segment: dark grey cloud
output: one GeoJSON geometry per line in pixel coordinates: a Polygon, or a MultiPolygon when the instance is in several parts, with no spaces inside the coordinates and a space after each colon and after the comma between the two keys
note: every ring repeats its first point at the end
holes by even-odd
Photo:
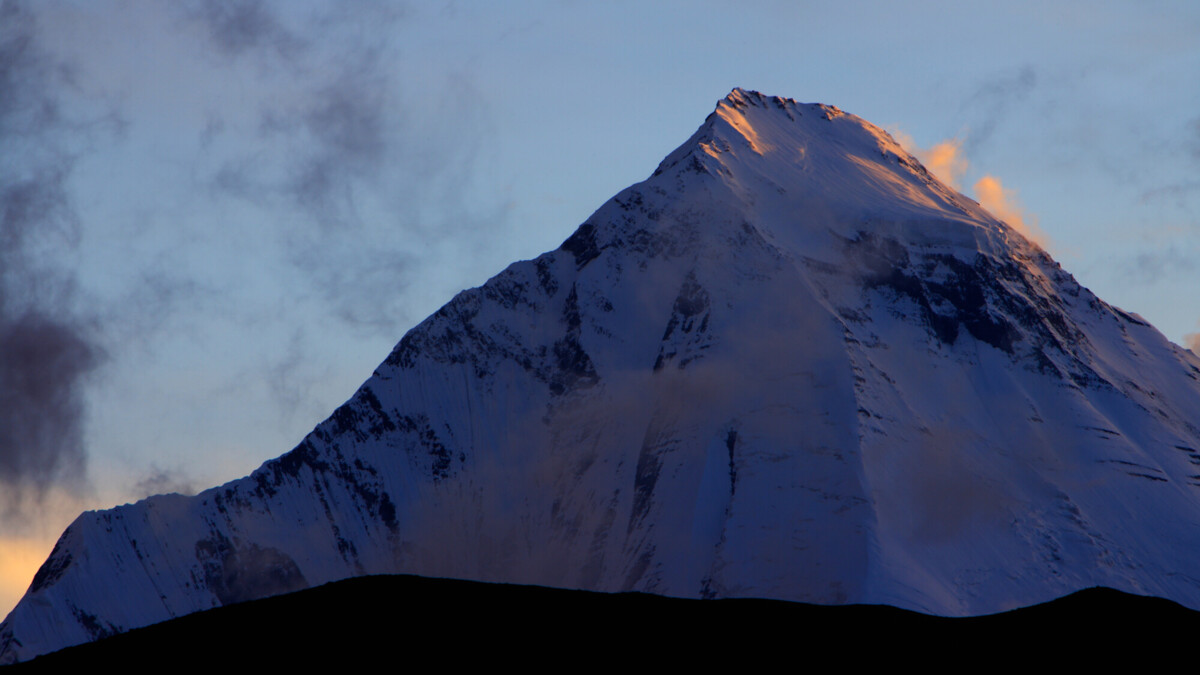
{"type": "Polygon", "coordinates": [[[189,7],[191,17],[199,22],[205,27],[212,42],[222,54],[231,57],[238,57],[250,52],[267,52],[273,56],[288,59],[295,58],[304,48],[303,41],[286,28],[273,8],[264,0],[202,0],[189,7]]]}
{"type": "Polygon", "coordinates": [[[962,103],[961,112],[973,121],[963,142],[963,149],[968,156],[974,156],[976,150],[990,139],[997,127],[1010,112],[1013,107],[1023,102],[1036,87],[1038,80],[1036,72],[1032,66],[1024,66],[1014,72],[992,77],[986,80],[969,96],[962,103]]]}
{"type": "Polygon", "coordinates": [[[9,488],[26,497],[25,489],[43,490],[58,479],[79,480],[85,468],[85,455],[82,439],[84,400],[81,389],[84,377],[97,365],[102,355],[87,331],[71,321],[30,310],[19,316],[6,316],[0,324],[0,470],[9,488]]]}
{"type": "Polygon", "coordinates": [[[4,0],[0,7],[0,156],[6,159],[0,163],[0,496],[5,513],[19,512],[32,501],[39,501],[55,482],[66,481],[78,485],[86,475],[86,454],[83,442],[85,384],[104,357],[94,321],[80,311],[75,277],[68,261],[79,240],[79,223],[66,184],[77,159],[67,148],[88,126],[65,117],[59,92],[71,88],[71,69],[49,57],[40,47],[35,16],[18,1],[4,0]]]}

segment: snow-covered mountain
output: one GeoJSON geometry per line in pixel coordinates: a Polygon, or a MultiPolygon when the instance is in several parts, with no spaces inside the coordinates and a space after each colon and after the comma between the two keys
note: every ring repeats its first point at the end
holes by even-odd
{"type": "Polygon", "coordinates": [[[1139,318],[1096,299],[1033,243],[936,179],[881,129],[835,108],[737,90],[646,180],[611,198],[557,250],[513,265],[479,288],[463,292],[407,334],[356,394],[293,450],[241,479],[191,497],[168,495],[77,518],[0,629],[0,660],[13,661],[195,611],[362,574],[394,572],[614,591],[630,589],[686,597],[754,596],[824,603],[881,603],[946,615],[980,614],[1041,602],[1096,584],[1200,606],[1200,363],[1139,318]]]}

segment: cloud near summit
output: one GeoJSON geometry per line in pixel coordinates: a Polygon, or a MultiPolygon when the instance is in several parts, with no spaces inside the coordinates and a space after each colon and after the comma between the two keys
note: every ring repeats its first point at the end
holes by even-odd
{"type": "MultiPolygon", "coordinates": [[[[1048,248],[1050,241],[1044,231],[1038,226],[1036,217],[1030,215],[1021,204],[1014,189],[1006,188],[998,177],[986,173],[972,185],[972,193],[981,206],[1024,236],[1044,248],[1048,248]]],[[[956,137],[941,141],[928,148],[920,146],[905,132],[894,129],[890,131],[897,141],[915,155],[930,172],[951,188],[962,191],[962,180],[971,164],[963,151],[963,141],[956,137]]]]}

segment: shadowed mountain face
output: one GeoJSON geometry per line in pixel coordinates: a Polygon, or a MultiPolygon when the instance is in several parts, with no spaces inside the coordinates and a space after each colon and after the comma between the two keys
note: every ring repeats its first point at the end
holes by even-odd
{"type": "Polygon", "coordinates": [[[879,128],[835,108],[735,90],[649,178],[611,198],[557,250],[511,266],[481,287],[462,293],[407,334],[356,394],[293,450],[246,477],[192,497],[162,496],[75,520],[0,631],[0,659],[13,661],[204,609],[364,574],[399,573],[689,597],[760,597],[828,604],[877,603],[947,615],[994,613],[1099,585],[1200,605],[1200,387],[1200,361],[1137,318],[1096,299],[1034,244],[942,184],[879,128]]]}

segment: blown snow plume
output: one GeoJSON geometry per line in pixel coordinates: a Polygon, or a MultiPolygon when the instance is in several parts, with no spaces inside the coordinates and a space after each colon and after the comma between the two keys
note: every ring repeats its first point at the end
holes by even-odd
{"type": "Polygon", "coordinates": [[[692,597],[753,596],[822,603],[883,603],[945,615],[987,613],[1051,599],[1094,584],[1200,605],[1200,439],[1200,361],[1138,318],[1098,300],[1033,243],[933,177],[881,129],[831,106],[802,104],[738,89],[647,179],[610,199],[556,250],[510,267],[479,288],[463,292],[405,336],[358,392],[295,448],[247,477],[187,498],[173,494],[78,517],[0,629],[2,659],[12,661],[203,609],[363,574],[390,572],[692,597]]]}

